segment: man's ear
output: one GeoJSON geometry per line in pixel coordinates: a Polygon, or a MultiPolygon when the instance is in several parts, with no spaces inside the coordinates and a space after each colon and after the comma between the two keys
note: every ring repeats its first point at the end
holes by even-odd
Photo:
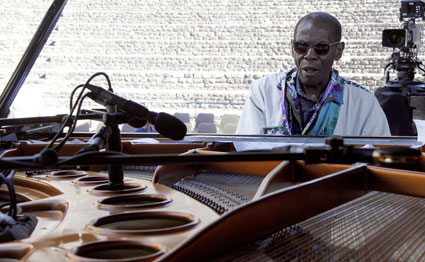
{"type": "Polygon", "coordinates": [[[335,61],[339,61],[337,60],[341,59],[345,46],[345,44],[346,43],[342,42],[338,44],[337,45],[335,60],[335,61]]]}

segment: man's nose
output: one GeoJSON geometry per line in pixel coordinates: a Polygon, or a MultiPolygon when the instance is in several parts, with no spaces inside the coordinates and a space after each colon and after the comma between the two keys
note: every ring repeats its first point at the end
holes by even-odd
{"type": "Polygon", "coordinates": [[[314,50],[315,49],[311,46],[310,46],[307,51],[304,57],[306,59],[317,59],[318,57],[318,56],[314,50]]]}

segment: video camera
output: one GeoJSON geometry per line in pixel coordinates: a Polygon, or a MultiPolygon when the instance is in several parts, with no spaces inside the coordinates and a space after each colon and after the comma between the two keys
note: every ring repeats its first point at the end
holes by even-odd
{"type": "Polygon", "coordinates": [[[384,68],[385,82],[385,86],[376,89],[374,93],[386,115],[390,129],[392,135],[407,136],[417,135],[417,133],[413,118],[425,120],[425,82],[414,79],[418,68],[424,74],[425,70],[418,58],[419,48],[421,44],[421,26],[415,23],[415,19],[421,18],[425,21],[425,1],[417,0],[401,0],[400,17],[402,24],[402,29],[391,29],[383,30],[382,39],[382,43],[383,47],[393,47],[393,52],[389,61],[384,68]],[[397,79],[390,79],[390,71],[397,73],[397,79]]]}
{"type": "Polygon", "coordinates": [[[408,20],[404,25],[404,29],[388,29],[383,31],[382,45],[385,47],[402,48],[404,47],[413,48],[420,44],[421,36],[421,28],[413,22],[415,18],[422,18],[422,20],[425,20],[425,3],[420,0],[405,0],[401,2],[400,15],[400,21],[404,21],[405,18],[410,18],[411,24],[408,20]]]}
{"type": "Polygon", "coordinates": [[[414,80],[416,68],[418,68],[425,73],[425,70],[421,67],[422,63],[416,58],[421,44],[421,27],[415,23],[415,18],[421,18],[425,21],[425,2],[421,0],[401,0],[400,16],[400,20],[402,23],[403,29],[389,29],[383,30],[382,39],[382,43],[383,47],[391,47],[395,49],[391,57],[391,62],[386,65],[385,70],[386,82],[396,86],[405,87],[412,84],[417,85],[414,80]],[[392,69],[397,71],[397,80],[391,82],[388,69],[392,69]]]}

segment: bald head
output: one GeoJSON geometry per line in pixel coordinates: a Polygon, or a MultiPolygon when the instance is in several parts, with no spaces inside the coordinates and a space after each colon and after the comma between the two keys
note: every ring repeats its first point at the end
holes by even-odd
{"type": "Polygon", "coordinates": [[[331,35],[333,36],[333,41],[340,41],[341,39],[342,30],[340,22],[333,16],[327,13],[321,12],[316,12],[308,14],[300,19],[297,24],[294,31],[294,40],[299,26],[299,25],[307,21],[311,21],[313,23],[318,23],[327,25],[331,31],[331,35]]]}

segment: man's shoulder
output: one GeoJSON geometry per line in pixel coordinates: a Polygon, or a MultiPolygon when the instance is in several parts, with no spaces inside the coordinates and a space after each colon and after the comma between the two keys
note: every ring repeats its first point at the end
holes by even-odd
{"type": "Polygon", "coordinates": [[[359,84],[353,81],[346,78],[339,76],[340,80],[344,87],[344,88],[348,89],[348,92],[352,92],[357,94],[369,96],[370,95],[374,96],[373,95],[371,91],[359,84]]]}
{"type": "Polygon", "coordinates": [[[255,86],[258,88],[264,89],[265,88],[277,88],[281,81],[284,76],[285,78],[286,73],[284,72],[280,72],[282,73],[278,73],[264,76],[253,81],[251,85],[251,86],[255,86]]]}
{"type": "Polygon", "coordinates": [[[364,87],[359,84],[347,79],[343,78],[344,84],[344,102],[349,102],[350,105],[355,105],[353,106],[364,108],[362,109],[374,107],[376,103],[378,103],[374,94],[370,91],[364,87]]]}
{"type": "Polygon", "coordinates": [[[278,73],[265,76],[255,80],[251,83],[250,87],[250,91],[254,96],[269,97],[274,97],[278,95],[281,91],[280,83],[285,76],[287,74],[283,72],[282,73],[278,73]]]}

